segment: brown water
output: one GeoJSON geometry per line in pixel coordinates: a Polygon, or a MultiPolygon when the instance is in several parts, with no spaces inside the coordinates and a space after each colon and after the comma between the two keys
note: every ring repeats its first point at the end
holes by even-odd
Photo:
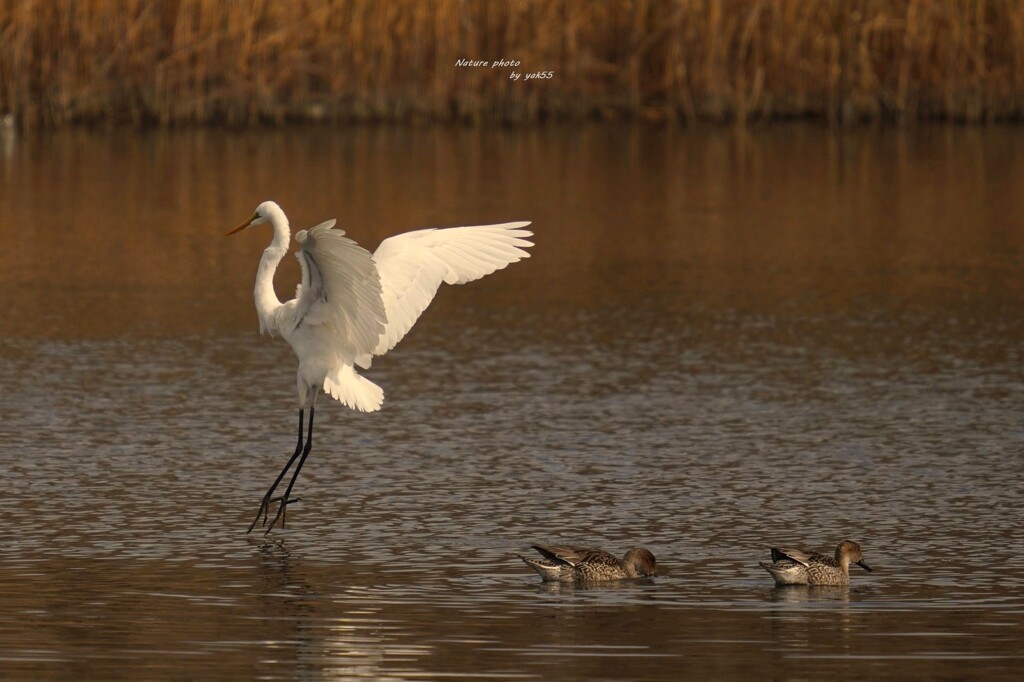
{"type": "MultiPolygon", "coordinates": [[[[162,678],[518,679],[841,678],[1019,679],[1024,659],[1024,128],[837,132],[796,124],[754,131],[585,127],[519,131],[382,128],[134,133],[83,131],[26,139],[0,133],[0,443],[0,678],[162,678]],[[267,538],[244,533],[265,489],[294,446],[294,359],[286,345],[259,336],[250,288],[267,231],[221,237],[266,197],[278,200],[300,228],[333,216],[363,245],[413,227],[533,219],[536,257],[468,287],[444,290],[410,336],[368,373],[389,396],[382,412],[362,416],[333,406],[318,411],[316,443],[285,528],[267,538]],[[540,541],[650,547],[662,568],[657,579],[587,588],[543,585],[515,556],[540,541]],[[776,589],[758,564],[769,541],[827,550],[846,537],[860,541],[875,573],[854,570],[850,589],[776,589]]],[[[278,277],[282,296],[292,291],[298,270],[291,261],[278,277]]]]}

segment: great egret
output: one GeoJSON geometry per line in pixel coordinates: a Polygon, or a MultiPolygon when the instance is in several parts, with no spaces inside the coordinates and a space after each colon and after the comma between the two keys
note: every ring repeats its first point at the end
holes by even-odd
{"type": "Polygon", "coordinates": [[[299,500],[290,497],[295,481],[311,449],[315,402],[321,391],[356,411],[372,412],[381,408],[384,391],[355,370],[369,368],[373,356],[384,355],[405,336],[443,283],[460,284],[473,281],[529,256],[528,221],[491,225],[413,231],[384,240],[372,255],[334,227],[335,219],[296,233],[302,276],[295,298],[282,304],[274,291],[273,280],[275,271],[288,250],[290,237],[289,222],[283,210],[272,200],[261,203],[249,219],[225,234],[231,235],[258,224],[271,223],[274,238],[261,257],[257,272],[254,295],[262,333],[280,336],[291,345],[299,360],[297,379],[299,410],[298,442],[294,453],[264,496],[249,533],[262,516],[265,527],[271,503],[279,501],[278,511],[265,532],[269,533],[280,518],[284,526],[285,506],[299,500]],[[298,464],[282,497],[272,496],[297,458],[298,464]],[[304,413],[308,407],[309,421],[304,443],[304,413]]]}

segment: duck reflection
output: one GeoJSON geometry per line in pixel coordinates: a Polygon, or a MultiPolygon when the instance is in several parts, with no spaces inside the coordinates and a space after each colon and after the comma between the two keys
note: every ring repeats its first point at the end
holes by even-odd
{"type": "Polygon", "coordinates": [[[850,586],[822,586],[800,585],[787,585],[772,588],[769,593],[770,601],[781,604],[791,604],[802,605],[824,602],[849,603],[850,586]]]}

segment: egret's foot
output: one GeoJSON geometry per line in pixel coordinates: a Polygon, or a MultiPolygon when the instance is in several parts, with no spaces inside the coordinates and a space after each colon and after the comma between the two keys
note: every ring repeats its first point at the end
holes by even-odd
{"type": "Polygon", "coordinates": [[[247,534],[252,532],[256,525],[260,520],[261,514],[263,517],[263,525],[266,525],[268,511],[271,500],[268,493],[263,499],[257,513],[256,517],[247,530],[247,534]]]}
{"type": "MultiPolygon", "coordinates": [[[[261,514],[263,519],[262,525],[266,526],[270,506],[274,503],[281,501],[282,497],[270,498],[268,493],[261,502],[261,504],[254,520],[250,525],[246,533],[250,533],[260,521],[261,514]]],[[[282,517],[282,528],[284,525],[282,511],[285,505],[281,505],[274,520],[275,523],[278,517],[282,517]]],[[[289,499],[286,504],[293,504],[299,502],[302,498],[289,499]]]]}
{"type": "MultiPolygon", "coordinates": [[[[281,527],[284,529],[286,517],[286,506],[299,502],[302,498],[293,498],[285,499],[280,497],[278,498],[274,498],[269,502],[279,502],[277,513],[266,529],[265,534],[267,536],[280,519],[281,522],[281,527]]],[[[264,525],[266,525],[266,516],[264,520],[264,525]]]]}

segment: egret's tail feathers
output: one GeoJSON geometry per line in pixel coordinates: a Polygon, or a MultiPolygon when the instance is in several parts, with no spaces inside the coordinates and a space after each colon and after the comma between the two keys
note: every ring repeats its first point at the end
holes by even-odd
{"type": "Polygon", "coordinates": [[[355,372],[354,368],[349,365],[342,365],[336,372],[325,378],[323,385],[324,392],[345,405],[353,409],[366,412],[373,412],[380,409],[384,398],[383,390],[379,386],[355,372]]]}

